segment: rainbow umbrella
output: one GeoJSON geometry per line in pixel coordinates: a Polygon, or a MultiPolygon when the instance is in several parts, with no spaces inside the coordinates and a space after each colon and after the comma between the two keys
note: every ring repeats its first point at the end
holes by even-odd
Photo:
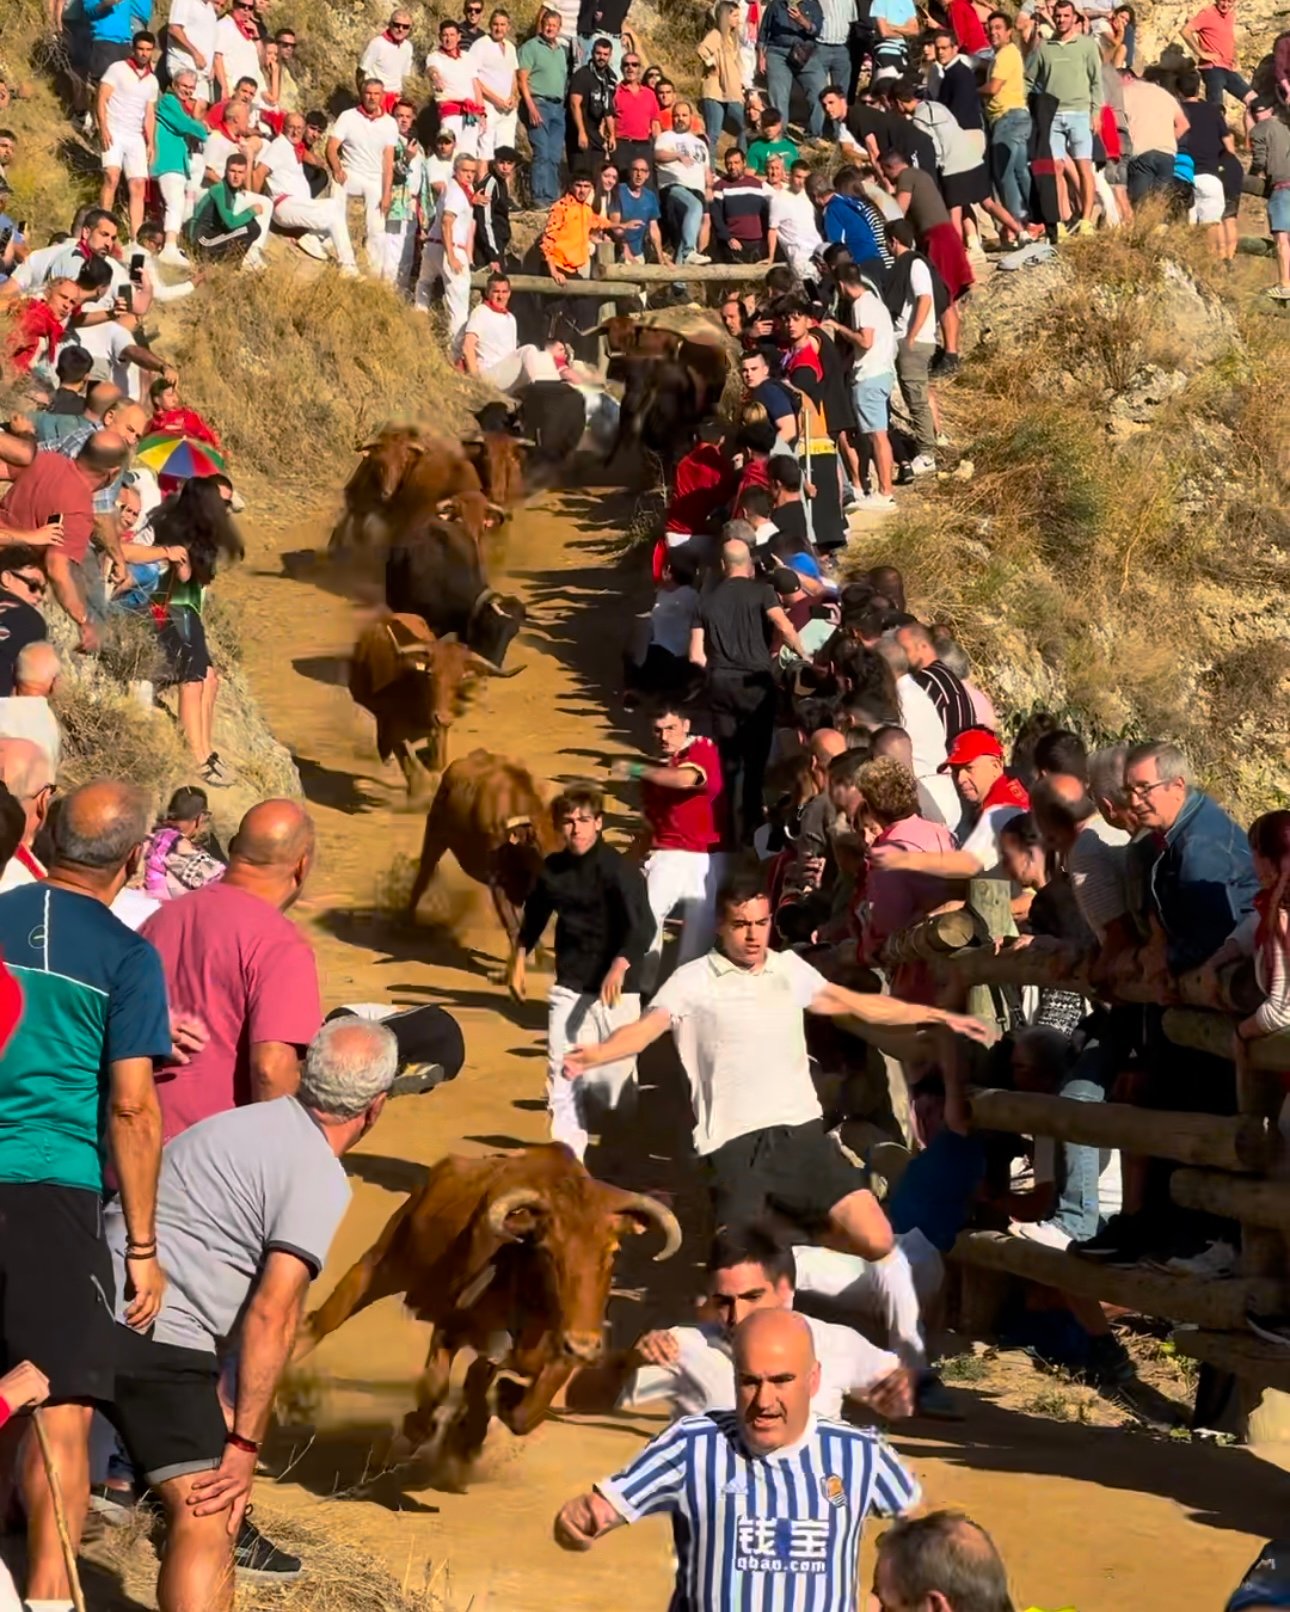
{"type": "Polygon", "coordinates": [[[135,450],[132,464],[148,469],[156,475],[163,493],[171,492],[188,479],[226,472],[225,458],[221,452],[207,444],[188,437],[159,433],[143,439],[135,450]]]}

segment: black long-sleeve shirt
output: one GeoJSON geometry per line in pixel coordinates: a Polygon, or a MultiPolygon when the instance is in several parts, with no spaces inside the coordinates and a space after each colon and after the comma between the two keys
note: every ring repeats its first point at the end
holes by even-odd
{"type": "Polygon", "coordinates": [[[557,985],[582,993],[598,993],[611,964],[622,955],[631,964],[623,989],[628,992],[640,990],[635,975],[653,937],[654,926],[641,869],[600,840],[581,857],[565,849],[545,859],[537,886],[527,900],[517,942],[526,953],[535,947],[553,913],[557,916],[555,944],[557,985]]]}

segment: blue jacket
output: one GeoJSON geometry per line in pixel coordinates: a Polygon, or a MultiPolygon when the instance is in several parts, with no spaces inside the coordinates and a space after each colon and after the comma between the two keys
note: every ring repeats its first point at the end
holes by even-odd
{"type": "Polygon", "coordinates": [[[1166,835],[1150,874],[1152,902],[1166,935],[1166,956],[1171,971],[1176,974],[1194,968],[1210,957],[1250,911],[1259,888],[1245,832],[1216,802],[1199,790],[1191,789],[1180,815],[1166,835]]]}
{"type": "Polygon", "coordinates": [[[841,243],[847,247],[854,262],[860,264],[876,260],[880,267],[885,267],[888,257],[875,234],[868,210],[855,198],[834,192],[824,206],[822,217],[825,238],[831,243],[841,243]]]}
{"type": "MultiPolygon", "coordinates": [[[[771,0],[762,17],[758,34],[758,46],[786,49],[797,43],[817,41],[823,24],[823,17],[820,0],[798,0],[799,8],[810,27],[804,28],[789,17],[789,0],[771,0]]],[[[783,115],[787,120],[788,108],[782,108],[783,115]]]]}
{"type": "Polygon", "coordinates": [[[91,36],[94,41],[130,45],[136,32],[150,27],[152,9],[151,0],[119,0],[113,5],[110,0],[84,0],[83,13],[90,26],[91,36]]]}

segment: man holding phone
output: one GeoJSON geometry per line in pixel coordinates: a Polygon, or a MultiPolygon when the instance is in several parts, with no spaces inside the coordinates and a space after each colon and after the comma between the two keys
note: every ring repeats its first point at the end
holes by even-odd
{"type": "Polygon", "coordinates": [[[113,207],[120,178],[124,172],[127,185],[131,238],[135,237],[143,222],[146,186],[150,168],[155,160],[156,106],[160,89],[152,66],[157,39],[145,28],[134,35],[131,56],[108,67],[99,83],[97,109],[98,123],[103,146],[103,181],[100,204],[105,211],[113,207]]]}

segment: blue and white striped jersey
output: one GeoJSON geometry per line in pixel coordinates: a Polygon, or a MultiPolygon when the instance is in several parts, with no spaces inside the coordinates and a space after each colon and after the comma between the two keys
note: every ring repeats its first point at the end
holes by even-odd
{"type": "Polygon", "coordinates": [[[887,1517],[903,1513],[919,1501],[918,1484],[876,1433],[814,1416],[799,1442],[765,1457],[751,1456],[743,1446],[737,1412],[716,1411],[682,1418],[614,1476],[596,1487],[629,1523],[663,1511],[671,1514],[679,1570],[669,1612],[853,1612],[858,1603],[858,1553],[864,1518],[871,1510],[887,1517]]]}

